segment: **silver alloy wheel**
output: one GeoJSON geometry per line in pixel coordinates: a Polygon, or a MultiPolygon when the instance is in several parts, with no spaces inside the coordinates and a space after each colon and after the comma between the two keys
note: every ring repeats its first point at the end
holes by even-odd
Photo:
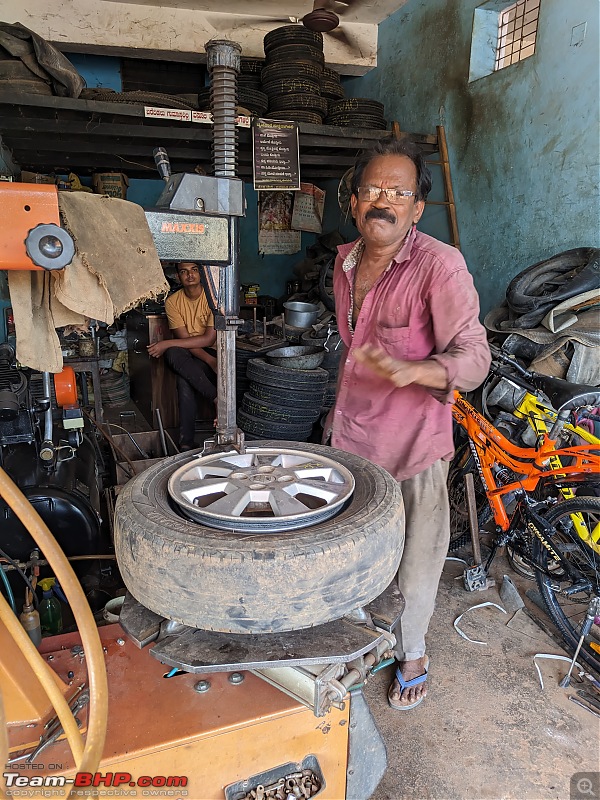
{"type": "Polygon", "coordinates": [[[176,470],[167,482],[169,495],[186,517],[210,527],[229,531],[265,533],[287,531],[314,525],[330,518],[350,499],[354,490],[354,478],[348,469],[333,459],[307,451],[270,447],[247,447],[243,456],[236,451],[200,456],[176,470]]]}

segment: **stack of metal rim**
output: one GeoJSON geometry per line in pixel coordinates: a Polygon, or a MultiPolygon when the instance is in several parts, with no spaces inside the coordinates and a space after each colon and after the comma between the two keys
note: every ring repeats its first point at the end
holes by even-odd
{"type": "MultiPolygon", "coordinates": [[[[261,73],[264,63],[261,59],[241,59],[241,71],[237,78],[238,113],[246,114],[250,116],[265,116],[268,106],[268,97],[261,89],[261,73]]],[[[210,86],[201,89],[198,94],[198,102],[200,110],[210,110],[210,86]]]]}
{"type": "Polygon", "coordinates": [[[321,124],[327,111],[327,100],[321,96],[321,86],[324,65],[323,38],[321,32],[311,31],[299,25],[282,26],[269,32],[264,38],[266,61],[261,74],[263,92],[268,96],[268,112],[269,118],[321,124]]]}
{"type": "Polygon", "coordinates": [[[386,130],[387,124],[384,114],[384,106],[377,101],[366,98],[347,98],[329,103],[327,116],[325,120],[326,124],[344,127],[348,127],[386,130]]]}

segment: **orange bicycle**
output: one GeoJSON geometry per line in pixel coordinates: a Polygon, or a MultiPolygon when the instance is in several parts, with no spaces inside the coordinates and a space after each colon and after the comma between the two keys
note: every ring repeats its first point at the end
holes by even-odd
{"type": "MultiPolygon", "coordinates": [[[[455,421],[467,434],[467,446],[459,451],[460,473],[476,472],[480,482],[480,500],[486,500],[496,525],[496,535],[483,572],[488,570],[499,547],[507,546],[533,570],[548,611],[570,648],[574,649],[581,635],[581,628],[590,609],[595,608],[600,592],[600,498],[576,495],[568,500],[562,499],[566,489],[592,493],[597,488],[600,474],[600,461],[597,444],[588,443],[574,446],[562,446],[562,434],[574,409],[600,404],[600,390],[545,376],[536,376],[538,388],[553,400],[558,413],[550,431],[540,436],[535,447],[520,447],[509,440],[462,396],[456,392],[453,415],[455,421]]],[[[581,657],[600,671],[600,617],[596,617],[581,651],[581,657]]]]}

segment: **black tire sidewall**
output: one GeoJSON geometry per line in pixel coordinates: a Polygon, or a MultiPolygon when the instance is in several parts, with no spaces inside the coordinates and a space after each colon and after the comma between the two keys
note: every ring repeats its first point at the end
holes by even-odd
{"type": "MultiPolygon", "coordinates": [[[[581,634],[576,631],[560,605],[557,601],[554,593],[548,585],[549,577],[536,569],[536,581],[550,617],[572,650],[576,648],[581,634]]],[[[545,515],[545,520],[552,526],[558,518],[570,513],[574,513],[592,509],[600,513],[600,498],[594,497],[579,497],[572,500],[561,501],[545,515]]],[[[587,662],[600,672],[600,654],[594,654],[584,642],[579,657],[587,662]]],[[[546,551],[539,540],[534,536],[533,541],[533,555],[535,563],[540,563],[546,551]]],[[[576,535],[573,539],[582,549],[588,546],[576,537],[576,535]]]]}

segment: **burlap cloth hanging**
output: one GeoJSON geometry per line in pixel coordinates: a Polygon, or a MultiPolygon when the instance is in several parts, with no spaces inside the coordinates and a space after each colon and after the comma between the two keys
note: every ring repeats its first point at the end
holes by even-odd
{"type": "Polygon", "coordinates": [[[71,264],[61,271],[9,271],[9,288],[14,317],[18,361],[24,365],[39,371],[60,372],[63,365],[60,343],[55,328],[67,325],[87,326],[91,318],[111,325],[115,318],[142,302],[167,292],[169,288],[142,208],[131,202],[105,196],[82,193],[59,192],[58,199],[62,225],[70,232],[75,242],[76,254],[71,264]]]}

